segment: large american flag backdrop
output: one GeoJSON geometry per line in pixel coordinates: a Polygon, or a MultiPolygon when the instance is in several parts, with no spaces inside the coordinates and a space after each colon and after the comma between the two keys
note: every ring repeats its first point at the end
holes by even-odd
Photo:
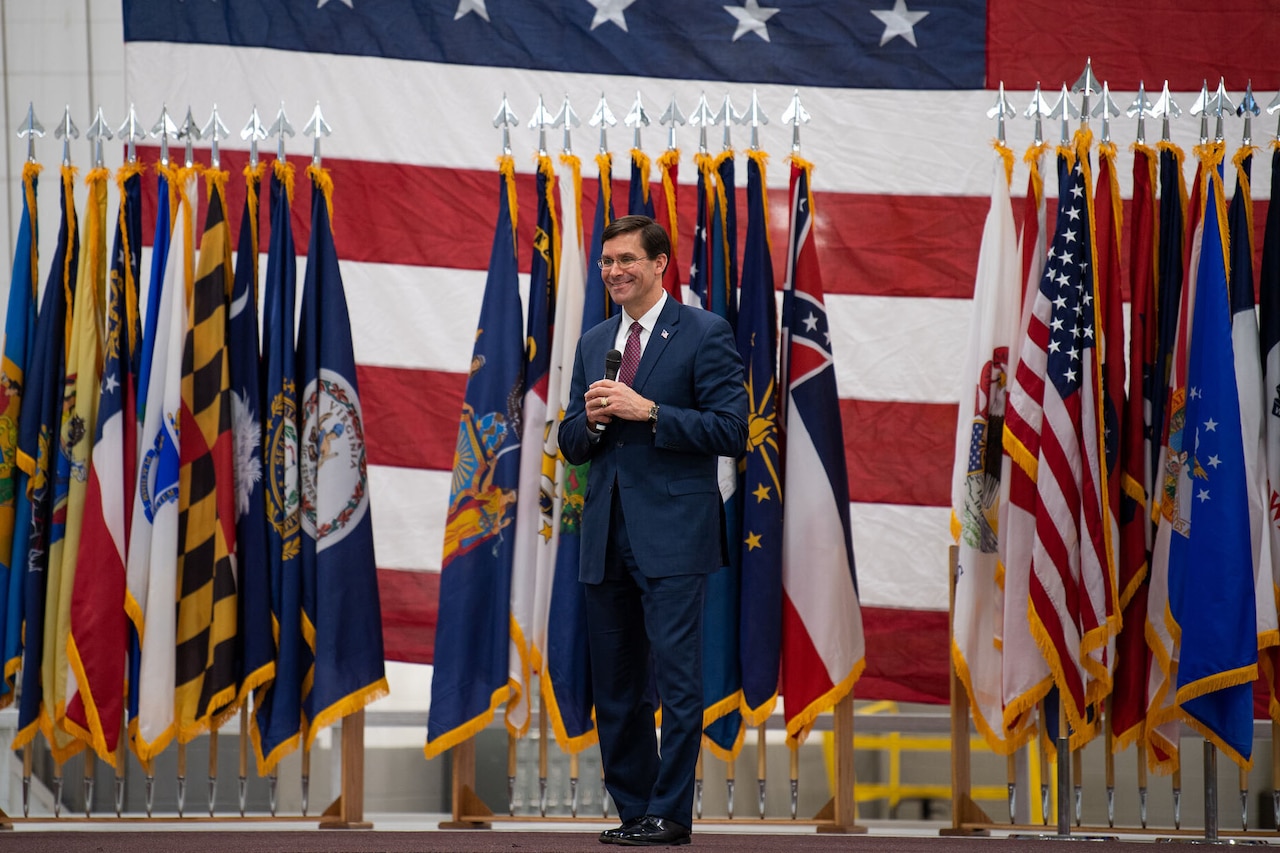
{"type": "MultiPolygon", "coordinates": [[[[656,159],[668,137],[657,121],[672,98],[687,115],[703,93],[716,109],[728,95],[740,110],[755,91],[771,123],[760,129],[760,147],[774,157],[768,178],[775,281],[784,281],[790,129],[779,118],[797,90],[812,121],[800,129],[802,155],[813,163],[817,242],[832,332],[867,651],[860,697],[947,702],[947,557],[951,467],[959,387],[982,224],[990,202],[992,123],[985,116],[1001,81],[1019,106],[1038,82],[1050,90],[1077,79],[1087,56],[1126,107],[1140,81],[1186,93],[1222,76],[1236,90],[1249,78],[1260,93],[1280,85],[1277,18],[1259,2],[1217,11],[1185,9],[1174,0],[1055,3],[1048,0],[876,0],[853,2],[826,0],[244,0],[123,0],[126,97],[150,123],[164,103],[179,116],[190,104],[202,123],[212,104],[237,129],[256,106],[269,124],[281,103],[299,131],[318,101],[335,132],[322,145],[335,184],[334,233],[350,306],[358,376],[367,424],[369,470],[387,657],[430,663],[445,519],[456,434],[497,209],[495,164],[502,138],[491,122],[503,95],[526,123],[541,95],[554,111],[567,97],[583,120],[571,142],[584,161],[584,221],[594,212],[597,131],[586,123],[603,93],[619,121],[607,138],[614,157],[614,204],[625,198],[632,130],[622,122],[639,93],[653,123],[641,133],[640,148],[656,159]]],[[[536,198],[533,179],[537,132],[521,127],[510,138],[518,169],[520,265],[527,284],[536,198]]],[[[685,126],[675,136],[683,153],[678,213],[681,246],[692,246],[698,130],[685,126]]],[[[300,182],[293,210],[297,246],[307,245],[309,189],[300,182]]],[[[234,136],[222,143],[223,167],[239,174],[248,147],[234,136]]],[[[1017,149],[1031,142],[1029,122],[1009,123],[1009,142],[1017,149]]],[[[301,137],[285,140],[290,159],[308,159],[312,144],[301,137]]],[[[1176,123],[1174,140],[1190,150],[1197,122],[1176,123]]],[[[1134,122],[1121,118],[1111,128],[1122,146],[1133,138],[1134,122]]],[[[227,209],[242,210],[243,181],[231,180],[227,209]]],[[[155,185],[148,182],[144,235],[152,233],[155,185]]],[[[732,143],[741,151],[749,142],[747,127],[734,126],[732,143]]],[[[1254,175],[1255,193],[1268,186],[1264,157],[1254,175]]],[[[711,152],[722,149],[723,128],[707,133],[711,152]]],[[[746,156],[738,156],[739,187],[745,187],[746,156]]],[[[563,145],[559,130],[546,139],[552,153],[563,145]]],[[[1045,122],[1046,137],[1057,139],[1057,122],[1045,122]]],[[[1014,178],[1015,193],[1025,185],[1024,168],[1014,178]]]]}

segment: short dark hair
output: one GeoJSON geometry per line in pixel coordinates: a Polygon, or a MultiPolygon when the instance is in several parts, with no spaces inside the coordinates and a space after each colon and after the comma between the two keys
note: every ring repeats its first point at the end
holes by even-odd
{"type": "Polygon", "coordinates": [[[602,235],[602,243],[627,233],[639,232],[642,246],[649,257],[653,258],[660,254],[665,255],[670,259],[670,239],[665,229],[648,216],[638,215],[625,215],[617,218],[604,229],[602,235]]]}

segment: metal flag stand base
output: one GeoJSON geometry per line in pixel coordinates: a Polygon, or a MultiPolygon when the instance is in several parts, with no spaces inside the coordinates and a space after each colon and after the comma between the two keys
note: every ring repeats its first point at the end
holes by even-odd
{"type": "Polygon", "coordinates": [[[1052,841],[1119,841],[1119,836],[1109,835],[1072,834],[1070,824],[1070,811],[1067,805],[1070,801],[1071,790],[1070,773],[1070,750],[1065,719],[1059,718],[1059,736],[1056,743],[1057,762],[1058,808],[1057,822],[1058,828],[1057,833],[1025,833],[1011,834],[1008,838],[1024,840],[1030,839],[1052,841]]]}
{"type": "Polygon", "coordinates": [[[1266,845],[1270,843],[1262,839],[1223,838],[1218,836],[1217,755],[1217,749],[1207,738],[1204,742],[1204,774],[1205,834],[1203,838],[1161,837],[1154,839],[1159,843],[1199,844],[1218,845],[1266,845]]]}

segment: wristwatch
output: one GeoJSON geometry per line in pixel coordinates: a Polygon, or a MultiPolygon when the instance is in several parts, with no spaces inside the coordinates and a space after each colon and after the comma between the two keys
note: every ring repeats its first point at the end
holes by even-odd
{"type": "Polygon", "coordinates": [[[650,408],[648,414],[648,421],[651,425],[655,433],[656,429],[659,407],[658,404],[654,403],[650,408]]]}

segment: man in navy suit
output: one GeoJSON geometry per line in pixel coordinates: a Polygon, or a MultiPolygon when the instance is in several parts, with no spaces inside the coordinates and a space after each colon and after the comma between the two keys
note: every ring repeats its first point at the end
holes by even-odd
{"type": "Polygon", "coordinates": [[[690,841],[696,760],[700,750],[703,710],[701,663],[703,603],[706,575],[724,563],[722,501],[717,478],[718,456],[737,457],[746,448],[748,407],[742,364],[730,325],[716,314],[671,300],[662,287],[663,272],[670,261],[670,241],[664,229],[645,216],[623,216],[604,229],[600,265],[603,281],[621,312],[584,333],[577,347],[569,406],[559,430],[559,448],[571,464],[591,463],[582,517],[580,578],[585,590],[593,695],[606,784],[623,824],[600,834],[600,842],[635,846],[684,844],[690,841]],[[659,751],[649,688],[651,661],[662,711],[662,737],[659,751]],[[607,352],[621,352],[618,379],[604,378],[607,352]]]}

